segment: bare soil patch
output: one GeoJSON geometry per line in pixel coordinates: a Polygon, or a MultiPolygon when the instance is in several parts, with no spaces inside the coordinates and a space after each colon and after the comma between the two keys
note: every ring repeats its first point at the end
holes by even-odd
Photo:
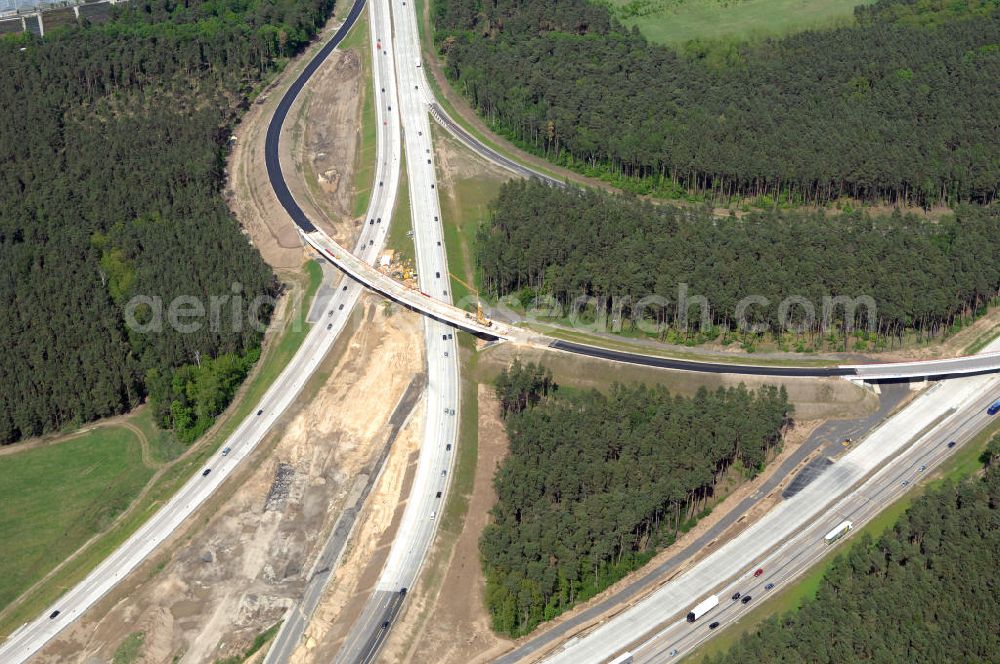
{"type": "Polygon", "coordinates": [[[932,340],[927,345],[905,347],[901,349],[877,354],[872,356],[875,361],[898,361],[942,358],[959,356],[964,354],[967,347],[989,333],[1000,325],[1000,306],[989,311],[971,324],[945,339],[932,340]]]}
{"type": "MultiPolygon", "coordinates": [[[[423,428],[424,398],[414,406],[411,416],[401,430],[386,460],[381,474],[367,500],[346,547],[340,564],[335,571],[305,632],[302,642],[291,657],[292,664],[333,661],[353,623],[360,614],[377,581],[388,554],[405,505],[416,467],[423,428]]],[[[421,352],[422,345],[414,345],[415,352],[421,352]]]]}
{"type": "Polygon", "coordinates": [[[244,651],[255,636],[281,619],[287,607],[299,599],[309,570],[358,475],[381,449],[390,413],[415,372],[422,369],[422,350],[411,341],[420,331],[419,317],[401,312],[387,318],[376,298],[365,298],[363,315],[355,315],[356,330],[339,341],[305,392],[300,407],[285,416],[268,439],[210,501],[174,535],[170,543],[86,615],[61,634],[36,659],[41,662],[110,661],[116,648],[131,632],[144,631],[143,662],[172,662],[176,656],[192,662],[211,661],[244,651]],[[268,502],[278,479],[280,500],[268,502]]]}
{"type": "Polygon", "coordinates": [[[285,172],[295,175],[288,178],[289,188],[310,219],[339,242],[351,244],[361,219],[354,220],[352,211],[354,188],[353,166],[360,141],[362,104],[366,90],[359,52],[339,49],[332,53],[315,74],[291,108],[284,131],[280,156],[285,172]]]}

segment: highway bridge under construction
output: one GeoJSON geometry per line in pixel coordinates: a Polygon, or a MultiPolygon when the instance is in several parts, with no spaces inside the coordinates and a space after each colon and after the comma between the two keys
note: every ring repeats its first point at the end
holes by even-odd
{"type": "MultiPolygon", "coordinates": [[[[434,298],[401,283],[382,273],[372,265],[352,254],[308,221],[289,193],[288,202],[298,214],[285,207],[298,225],[303,240],[321,255],[364,286],[415,311],[481,337],[531,345],[613,361],[684,371],[782,377],[839,377],[859,381],[900,380],[922,378],[939,378],[997,372],[1000,368],[1000,353],[990,353],[946,359],[817,367],[785,365],[747,364],[680,359],[605,348],[597,346],[555,339],[523,328],[479,318],[461,308],[434,298]]],[[[286,205],[285,197],[279,196],[286,205]]]]}

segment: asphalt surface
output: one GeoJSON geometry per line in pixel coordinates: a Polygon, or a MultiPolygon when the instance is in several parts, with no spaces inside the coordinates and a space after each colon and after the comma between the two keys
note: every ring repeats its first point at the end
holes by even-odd
{"type": "MultiPolygon", "coordinates": [[[[425,315],[424,328],[428,381],[424,426],[415,475],[392,545],[371,597],[350,630],[337,657],[337,662],[369,662],[376,658],[404,602],[405,590],[414,584],[430,547],[447,497],[458,440],[459,392],[458,346],[454,326],[425,315]]],[[[460,323],[469,323],[464,311],[453,307],[436,178],[433,151],[416,19],[412,3],[394,2],[375,0],[370,4],[373,21],[373,37],[382,50],[378,59],[394,61],[399,105],[376,94],[376,105],[400,113],[402,120],[414,245],[420,292],[407,291],[422,310],[447,310],[460,323]],[[391,31],[384,23],[391,12],[391,31]]],[[[380,69],[375,68],[375,89],[388,89],[380,69]]]]}
{"type": "Polygon", "coordinates": [[[748,365],[694,361],[655,356],[616,350],[559,340],[555,340],[549,346],[554,349],[597,358],[660,368],[711,373],[784,377],[849,377],[858,375],[856,370],[842,367],[809,367],[748,365]]]}
{"type": "MultiPolygon", "coordinates": [[[[890,384],[883,388],[878,407],[875,412],[862,418],[829,421],[819,426],[801,446],[782,463],[769,479],[760,486],[756,492],[739,503],[703,534],[675,554],[653,567],[643,569],[635,579],[590,607],[550,627],[518,647],[495,660],[497,664],[514,664],[550,647],[553,643],[567,637],[615,607],[622,604],[658,579],[665,578],[680,567],[682,563],[707,547],[761,501],[767,499],[773,490],[810,455],[820,449],[819,460],[843,452],[842,442],[849,438],[859,441],[873,429],[887,418],[909,392],[907,384],[890,384]]],[[[803,475],[803,470],[793,480],[793,484],[803,475]]],[[[810,482],[806,481],[798,489],[799,491],[810,482]]]]}
{"type": "Polygon", "coordinates": [[[721,605],[693,624],[681,619],[647,638],[633,650],[635,664],[675,661],[738,620],[753,608],[753,602],[761,600],[804,573],[828,554],[832,545],[826,543],[824,536],[843,520],[851,520],[855,530],[873,518],[889,503],[898,499],[924,475],[931,471],[962,445],[970,440],[992,420],[985,412],[987,405],[1000,395],[1000,382],[990,377],[991,386],[974,398],[957,407],[955,412],[898,457],[887,462],[868,480],[846,495],[826,512],[826,516],[807,525],[782,546],[756,562],[765,572],[759,577],[752,577],[752,567],[717,591],[721,605]],[[729,599],[736,592],[751,596],[751,603],[747,605],[729,599]],[[713,631],[707,626],[718,621],[720,626],[713,631]],[[954,449],[947,448],[950,441],[958,443],[954,449]]]}
{"type": "MultiPolygon", "coordinates": [[[[681,656],[719,631],[706,628],[711,621],[729,622],[749,608],[742,604],[733,607],[727,598],[735,591],[759,596],[765,583],[782,583],[804,570],[826,551],[823,535],[846,518],[860,525],[908,488],[901,482],[920,476],[919,466],[932,467],[954,451],[946,446],[948,441],[967,442],[992,419],[985,414],[986,407],[1000,395],[1000,375],[980,375],[953,379],[936,384],[881,425],[794,496],[781,502],[740,534],[617,615],[582,636],[571,639],[543,661],[564,664],[602,663],[627,649],[636,654],[636,661],[665,661],[675,649],[681,656]],[[723,606],[692,625],[683,620],[687,610],[712,593],[721,596],[723,606]],[[752,571],[763,566],[765,575],[753,580],[752,571]]],[[[1000,348],[1000,341],[992,343],[989,350],[1000,348]]]]}
{"type": "Polygon", "coordinates": [[[279,156],[279,145],[282,127],[292,105],[301,91],[314,73],[325,60],[336,48],[351,29],[364,8],[365,0],[356,0],[345,20],[336,33],[307,64],[298,77],[288,89],[280,101],[268,127],[265,139],[265,164],[269,180],[281,205],[291,217],[295,224],[304,232],[311,232],[317,230],[294,199],[282,175],[279,156]]]}

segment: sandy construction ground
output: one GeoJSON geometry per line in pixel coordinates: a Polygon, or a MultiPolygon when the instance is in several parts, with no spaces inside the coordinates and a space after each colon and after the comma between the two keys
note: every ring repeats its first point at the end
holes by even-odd
{"type": "MultiPolygon", "coordinates": [[[[287,414],[269,437],[215,498],[179,531],[168,546],[44,650],[38,662],[109,661],[128,634],[144,632],[141,662],[208,662],[245,651],[255,636],[277,622],[304,589],[305,577],[357,476],[370,466],[385,440],[388,417],[414,374],[423,370],[422,349],[411,341],[421,324],[416,314],[397,312],[386,318],[379,300],[367,296],[363,309],[355,314],[355,331],[333,350],[296,412],[287,414]]],[[[380,496],[370,497],[377,510],[380,496]]]]}
{"type": "Polygon", "coordinates": [[[299,646],[292,656],[291,664],[333,661],[354,620],[358,617],[375,585],[385,561],[403,510],[415,470],[423,426],[424,403],[422,399],[413,409],[413,413],[399,434],[386,460],[382,472],[366,502],[338,567],[331,578],[299,646]]]}

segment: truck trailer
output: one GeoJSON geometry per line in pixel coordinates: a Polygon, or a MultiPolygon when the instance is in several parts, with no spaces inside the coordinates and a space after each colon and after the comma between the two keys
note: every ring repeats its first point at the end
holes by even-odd
{"type": "Polygon", "coordinates": [[[719,602],[718,596],[712,595],[701,602],[697,605],[687,614],[687,622],[694,622],[712,609],[718,606],[719,602]]]}
{"type": "Polygon", "coordinates": [[[852,529],[853,523],[849,520],[845,520],[838,525],[825,536],[824,539],[827,544],[834,542],[852,529]]]}
{"type": "Polygon", "coordinates": [[[610,664],[633,664],[633,657],[631,652],[626,652],[607,663],[610,664]]]}

